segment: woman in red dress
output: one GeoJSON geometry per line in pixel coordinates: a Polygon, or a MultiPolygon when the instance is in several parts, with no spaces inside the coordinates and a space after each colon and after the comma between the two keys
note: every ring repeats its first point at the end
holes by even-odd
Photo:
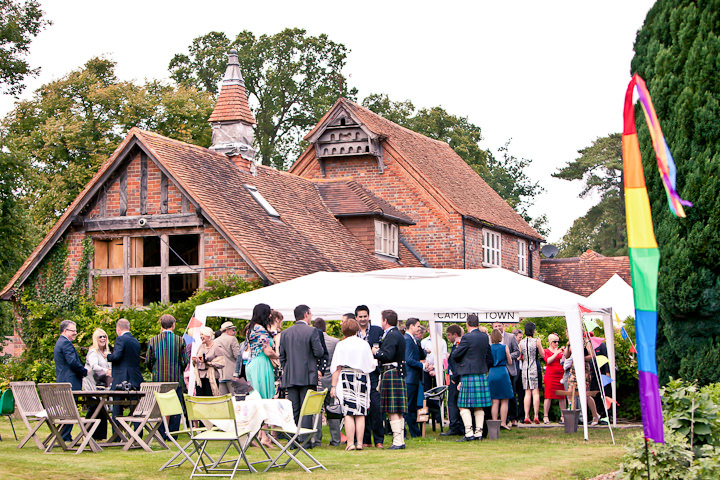
{"type": "MultiPolygon", "coordinates": [[[[556,393],[559,390],[564,390],[560,381],[563,375],[564,352],[564,348],[559,348],[559,336],[553,333],[548,336],[549,346],[544,352],[544,357],[546,364],[545,374],[544,378],[545,384],[544,413],[544,423],[549,424],[550,420],[548,416],[552,400],[559,400],[561,411],[566,408],[566,402],[565,397],[556,393]]],[[[561,413],[561,418],[560,423],[565,422],[561,413]]]]}

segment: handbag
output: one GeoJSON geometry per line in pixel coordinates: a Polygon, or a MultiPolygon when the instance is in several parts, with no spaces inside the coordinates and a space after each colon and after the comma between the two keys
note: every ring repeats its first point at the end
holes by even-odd
{"type": "Polygon", "coordinates": [[[340,419],[344,418],[342,406],[339,402],[337,398],[333,398],[333,403],[325,406],[326,413],[327,419],[340,419]]]}

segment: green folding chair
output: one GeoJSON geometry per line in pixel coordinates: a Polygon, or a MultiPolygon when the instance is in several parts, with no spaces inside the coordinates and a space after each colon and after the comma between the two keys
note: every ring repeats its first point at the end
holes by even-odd
{"type": "MultiPolygon", "coordinates": [[[[186,418],[180,400],[174,390],[163,393],[153,392],[162,417],[162,421],[169,440],[177,447],[178,452],[159,469],[160,472],[166,468],[171,468],[178,467],[187,461],[189,461],[195,469],[196,461],[191,457],[200,453],[196,445],[191,439],[182,447],[174,437],[185,434],[190,435],[191,429],[188,427],[186,418]],[[181,415],[180,429],[176,431],[171,431],[168,422],[168,416],[181,415]],[[171,463],[181,456],[185,457],[176,464],[171,463]]],[[[211,456],[205,452],[204,454],[208,459],[211,464],[215,463],[211,456]]],[[[203,429],[197,428],[198,433],[203,429]]]]}
{"type": "MultiPolygon", "coordinates": [[[[274,443],[282,449],[266,468],[265,472],[274,467],[280,468],[284,468],[292,461],[296,462],[302,469],[308,472],[316,468],[320,468],[327,470],[322,464],[305,449],[299,440],[300,437],[309,436],[316,432],[315,422],[312,422],[313,428],[307,428],[297,427],[293,430],[288,430],[278,427],[268,427],[266,431],[282,434],[288,438],[288,442],[284,446],[276,439],[272,435],[268,435],[274,443]],[[308,467],[301,462],[296,456],[301,452],[304,453],[315,464],[308,467]],[[285,463],[278,463],[279,459],[285,454],[289,457],[285,463]]],[[[318,391],[308,390],[303,402],[299,416],[299,424],[302,425],[302,419],[306,416],[312,416],[321,414],[325,398],[329,390],[318,391]]]]}
{"type": "Polygon", "coordinates": [[[190,422],[190,431],[191,439],[199,453],[190,478],[198,476],[228,476],[232,479],[237,471],[248,471],[254,473],[258,472],[247,459],[245,452],[256,432],[238,430],[232,400],[232,394],[215,397],[200,397],[184,394],[187,415],[190,422]],[[224,451],[216,461],[209,463],[205,463],[206,448],[209,442],[219,442],[227,444],[224,451]],[[195,420],[201,423],[210,422],[214,420],[231,420],[229,431],[198,428],[193,425],[195,420]],[[222,461],[230,447],[234,447],[239,455],[236,460],[222,461]],[[247,468],[239,468],[241,460],[247,468]],[[224,468],[226,463],[231,463],[231,468],[224,468]],[[240,439],[246,440],[241,444],[240,439]]]}
{"type": "MultiPolygon", "coordinates": [[[[16,442],[18,439],[14,427],[12,420],[12,416],[14,412],[15,408],[14,398],[11,390],[5,390],[0,397],[0,414],[7,416],[11,424],[11,425],[16,442]]],[[[0,435],[0,441],[2,438],[0,435]]]]}

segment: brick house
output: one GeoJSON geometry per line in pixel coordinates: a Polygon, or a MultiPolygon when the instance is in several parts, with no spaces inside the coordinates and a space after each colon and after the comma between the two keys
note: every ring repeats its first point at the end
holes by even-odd
{"type": "Polygon", "coordinates": [[[73,281],[82,258],[84,240],[89,237],[94,247],[88,284],[97,304],[112,307],[185,300],[210,278],[233,274],[273,284],[318,271],[364,271],[401,266],[460,268],[501,267],[537,278],[539,273],[539,244],[543,239],[447,145],[403,128],[348,100],[340,99],[307,136],[310,144],[287,173],[256,163],[252,145],[255,120],[247,104],[247,97],[236,54],[232,51],[216,107],[209,120],[213,128],[212,147],[203,148],[133,128],[0,293],[2,300],[10,300],[33,272],[43,269],[45,256],[60,242],[68,244],[68,285],[73,281]]]}
{"type": "Polygon", "coordinates": [[[607,257],[592,250],[588,250],[578,257],[562,258],[542,258],[541,263],[539,280],[562,289],[587,297],[604,285],[614,274],[618,274],[627,284],[631,286],[631,274],[629,256],[607,257]]]}

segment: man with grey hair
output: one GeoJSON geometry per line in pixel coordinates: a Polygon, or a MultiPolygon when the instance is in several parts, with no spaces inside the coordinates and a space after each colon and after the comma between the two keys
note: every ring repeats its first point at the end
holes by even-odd
{"type": "MultiPolygon", "coordinates": [[[[59,383],[70,383],[73,390],[81,390],[82,386],[82,379],[87,375],[87,371],[82,363],[76,350],[72,343],[75,339],[77,335],[77,327],[75,323],[69,320],[65,320],[60,323],[60,335],[54,347],[54,357],[56,373],[56,381],[59,383]]],[[[61,431],[61,435],[64,441],[71,441],[71,435],[72,425],[65,425],[61,431]]]]}
{"type": "MultiPolygon", "coordinates": [[[[140,353],[141,349],[138,341],[130,332],[130,322],[126,319],[122,318],[117,321],[116,326],[116,330],[117,336],[114,347],[114,351],[107,356],[107,360],[112,363],[112,375],[113,379],[111,387],[114,391],[120,389],[120,385],[125,385],[129,384],[133,389],[138,389],[143,380],[140,368],[140,353]]],[[[117,417],[122,415],[122,406],[118,405],[113,405],[113,415],[117,417]]]]}

